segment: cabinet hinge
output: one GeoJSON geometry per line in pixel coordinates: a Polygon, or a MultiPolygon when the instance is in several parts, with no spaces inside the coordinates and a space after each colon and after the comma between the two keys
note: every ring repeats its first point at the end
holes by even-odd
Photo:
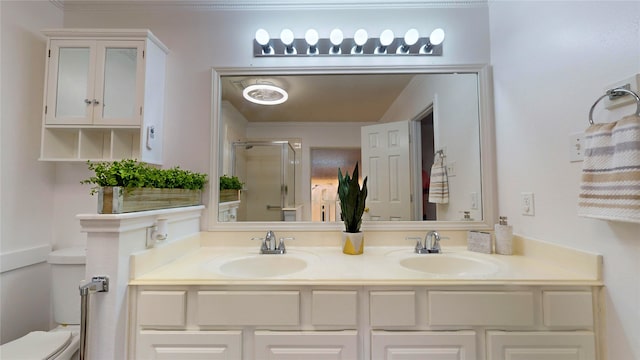
{"type": "Polygon", "coordinates": [[[142,53],[142,57],[144,60],[145,56],[145,52],[143,49],[142,53]]]}
{"type": "Polygon", "coordinates": [[[50,59],[51,55],[51,51],[49,48],[48,52],[48,56],[50,59]]]}
{"type": "Polygon", "coordinates": [[[142,115],[142,107],[140,107],[140,115],[142,115]]]}
{"type": "Polygon", "coordinates": [[[47,113],[48,107],[45,105],[45,107],[44,112],[46,116],[47,113]]]}

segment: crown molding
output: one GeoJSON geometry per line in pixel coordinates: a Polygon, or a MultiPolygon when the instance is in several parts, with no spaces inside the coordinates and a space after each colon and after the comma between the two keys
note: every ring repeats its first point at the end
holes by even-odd
{"type": "Polygon", "coordinates": [[[67,11],[127,10],[161,8],[184,8],[198,10],[283,10],[310,9],[392,9],[415,8],[447,8],[484,7],[488,6],[488,0],[398,0],[394,1],[384,0],[254,0],[100,0],[48,0],[57,7],[67,11]]]}

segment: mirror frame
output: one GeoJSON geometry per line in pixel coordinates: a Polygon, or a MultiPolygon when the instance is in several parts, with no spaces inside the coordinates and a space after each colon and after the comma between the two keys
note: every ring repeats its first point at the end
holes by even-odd
{"type": "Polygon", "coordinates": [[[320,75],[324,74],[421,73],[426,74],[449,73],[474,73],[478,74],[480,152],[481,170],[482,221],[367,221],[362,224],[362,231],[386,231],[437,230],[492,230],[497,217],[496,171],[495,160],[495,138],[491,71],[488,64],[440,66],[427,65],[423,66],[396,66],[312,67],[247,68],[229,67],[212,68],[212,87],[210,171],[208,218],[208,231],[263,231],[270,230],[293,231],[341,231],[345,228],[342,222],[249,222],[218,222],[219,167],[220,153],[219,145],[221,101],[221,76],[261,75],[320,75]]]}

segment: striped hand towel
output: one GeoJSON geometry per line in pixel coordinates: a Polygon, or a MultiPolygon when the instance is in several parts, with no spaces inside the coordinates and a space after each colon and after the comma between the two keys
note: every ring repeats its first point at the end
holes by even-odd
{"type": "Polygon", "coordinates": [[[449,200],[449,194],[448,179],[444,157],[437,154],[431,169],[429,193],[428,202],[442,204],[448,204],[449,200]]]}
{"type": "Polygon", "coordinates": [[[579,216],[590,217],[609,220],[640,223],[640,116],[632,115],[613,123],[591,125],[586,131],[585,138],[585,155],[583,166],[578,211],[579,216]]]}

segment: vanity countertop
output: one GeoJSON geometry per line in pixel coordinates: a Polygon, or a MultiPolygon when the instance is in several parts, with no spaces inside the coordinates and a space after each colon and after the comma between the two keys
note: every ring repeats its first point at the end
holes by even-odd
{"type": "Polygon", "coordinates": [[[466,247],[456,246],[443,247],[443,254],[415,254],[410,246],[367,246],[363,255],[344,255],[339,247],[327,246],[289,247],[285,255],[260,255],[257,247],[197,246],[178,258],[151,266],[149,253],[133,255],[131,285],[362,285],[403,285],[407,286],[432,285],[545,285],[602,286],[600,272],[601,256],[578,252],[562,255],[562,261],[558,261],[558,256],[541,257],[537,256],[484,254],[468,251],[466,247]],[[429,272],[414,270],[399,265],[403,262],[429,262],[429,272]],[[293,272],[280,274],[276,273],[281,261],[283,268],[291,267],[293,272]],[[467,272],[456,267],[458,263],[473,268],[467,272]],[[223,272],[224,265],[237,260],[232,267],[223,272]]]}

